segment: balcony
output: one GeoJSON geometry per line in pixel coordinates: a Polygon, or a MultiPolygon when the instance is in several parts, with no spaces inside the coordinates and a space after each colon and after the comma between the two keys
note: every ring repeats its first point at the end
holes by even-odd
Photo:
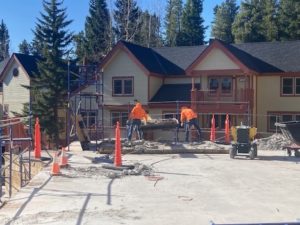
{"type": "Polygon", "coordinates": [[[225,113],[223,112],[230,113],[243,113],[247,112],[253,108],[253,99],[254,93],[253,89],[244,89],[236,89],[229,93],[221,93],[221,91],[215,90],[217,91],[205,90],[191,90],[191,99],[193,103],[193,107],[198,111],[196,112],[209,113],[213,112],[215,113],[219,112],[225,113]]]}

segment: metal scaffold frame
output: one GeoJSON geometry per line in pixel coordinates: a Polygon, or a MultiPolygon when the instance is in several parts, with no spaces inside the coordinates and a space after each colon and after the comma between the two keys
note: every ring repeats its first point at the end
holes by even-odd
{"type": "Polygon", "coordinates": [[[103,71],[100,71],[96,65],[88,65],[76,66],[76,70],[78,73],[77,79],[71,81],[71,75],[70,62],[68,65],[68,103],[66,133],[66,137],[68,148],[69,150],[69,144],[71,140],[76,135],[82,146],[83,150],[87,150],[89,149],[88,145],[91,140],[96,141],[96,145],[99,140],[104,138],[104,115],[103,105],[104,107],[103,98],[103,71]],[[87,90],[83,89],[87,88],[87,90]]]}

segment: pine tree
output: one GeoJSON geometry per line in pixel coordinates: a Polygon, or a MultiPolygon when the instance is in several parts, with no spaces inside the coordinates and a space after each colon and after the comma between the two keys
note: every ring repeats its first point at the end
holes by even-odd
{"type": "Polygon", "coordinates": [[[87,43],[86,38],[84,32],[85,31],[82,31],[75,35],[74,35],[73,39],[75,48],[75,54],[77,58],[78,61],[83,63],[86,59],[87,55],[87,43]]]}
{"type": "Polygon", "coordinates": [[[177,37],[177,45],[180,46],[184,46],[201,45],[205,43],[204,38],[205,30],[208,28],[203,25],[204,21],[202,17],[201,18],[201,14],[203,10],[203,0],[187,0],[186,4],[183,11],[182,22],[182,28],[177,37]]]}
{"type": "Polygon", "coordinates": [[[63,125],[58,116],[58,109],[65,107],[65,102],[67,82],[67,76],[66,65],[64,58],[69,52],[68,47],[72,40],[72,34],[67,30],[67,26],[73,21],[67,20],[66,9],[62,8],[63,0],[51,0],[49,1],[43,0],[43,8],[46,13],[41,13],[41,17],[37,22],[34,33],[36,42],[41,44],[38,46],[43,46],[42,53],[43,60],[39,61],[38,65],[39,73],[32,81],[31,91],[34,98],[33,107],[32,105],[33,114],[40,117],[41,126],[49,136],[51,141],[58,145],[59,137],[59,131],[62,129],[63,125]]]}
{"type": "Polygon", "coordinates": [[[277,0],[264,0],[263,2],[262,0],[263,16],[263,20],[262,22],[264,28],[266,28],[262,30],[263,35],[265,36],[265,40],[268,41],[275,41],[279,39],[278,32],[278,7],[277,0]]]}
{"type": "Polygon", "coordinates": [[[214,9],[214,19],[212,23],[212,35],[213,37],[221,40],[227,43],[233,43],[234,41],[234,37],[232,33],[232,25],[237,14],[239,8],[236,3],[236,0],[227,0],[224,2],[220,4],[222,5],[217,5],[214,9]]]}
{"type": "Polygon", "coordinates": [[[9,33],[6,25],[2,19],[0,26],[0,62],[6,58],[10,57],[9,56],[9,33]]]}
{"type": "Polygon", "coordinates": [[[115,30],[117,41],[119,40],[123,40],[131,42],[135,42],[137,43],[139,42],[141,38],[139,34],[141,25],[141,11],[138,7],[135,0],[116,0],[115,4],[116,8],[114,12],[115,26],[115,30]]]}
{"type": "Polygon", "coordinates": [[[90,0],[89,16],[87,16],[85,24],[85,37],[87,46],[86,51],[87,60],[93,64],[97,64],[101,62],[101,61],[110,49],[110,44],[111,40],[109,27],[110,25],[110,17],[109,12],[107,8],[106,0],[90,0]]]}
{"type": "Polygon", "coordinates": [[[181,21],[183,8],[182,5],[182,0],[168,0],[167,5],[165,21],[166,37],[165,41],[167,46],[176,46],[176,42],[177,36],[180,31],[181,27],[181,21]]]}
{"type": "Polygon", "coordinates": [[[261,0],[245,0],[247,1],[241,3],[241,7],[240,11],[236,17],[232,29],[235,38],[235,42],[239,43],[240,42],[257,42],[266,41],[263,30],[266,29],[263,25],[263,5],[261,0]]]}
{"type": "Polygon", "coordinates": [[[296,0],[282,0],[280,1],[279,12],[279,35],[281,40],[300,40],[300,1],[296,0]]]}
{"type": "Polygon", "coordinates": [[[32,47],[30,43],[29,43],[24,39],[19,45],[19,53],[30,55],[28,54],[32,54],[32,47]]]}
{"type": "Polygon", "coordinates": [[[139,42],[137,44],[148,47],[157,47],[162,45],[162,40],[160,34],[160,22],[159,17],[154,14],[150,14],[147,10],[144,12],[142,12],[141,19],[142,22],[141,27],[139,34],[140,38],[139,42]]]}

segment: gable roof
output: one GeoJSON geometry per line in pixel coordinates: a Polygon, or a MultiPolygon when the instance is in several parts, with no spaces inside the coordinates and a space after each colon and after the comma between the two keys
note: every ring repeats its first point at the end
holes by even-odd
{"type": "MultiPolygon", "coordinates": [[[[150,102],[154,103],[157,102],[172,102],[174,103],[176,101],[190,101],[191,97],[191,94],[192,84],[165,84],[161,86],[155,95],[154,95],[150,101],[150,102]]],[[[199,84],[195,84],[195,87],[199,89],[200,87],[200,85],[199,84]]]]}
{"type": "Polygon", "coordinates": [[[37,64],[40,59],[41,61],[41,58],[37,56],[29,55],[18,53],[14,53],[15,56],[22,65],[23,67],[26,71],[29,76],[32,77],[36,74],[38,74],[38,69],[37,64]]]}
{"type": "Polygon", "coordinates": [[[216,39],[211,41],[209,45],[177,47],[161,47],[149,48],[123,41],[118,42],[117,46],[122,45],[139,63],[148,73],[157,74],[167,77],[168,76],[185,75],[191,71],[195,65],[205,58],[209,51],[216,47],[221,49],[223,51],[241,67],[241,69],[247,72],[251,71],[257,73],[300,72],[300,64],[298,60],[300,57],[300,41],[270,42],[260,42],[236,44],[228,44],[216,39]]]}
{"type": "Polygon", "coordinates": [[[195,61],[198,56],[209,46],[205,45],[202,45],[200,46],[192,46],[172,47],[161,47],[153,48],[153,50],[160,54],[167,59],[177,65],[184,70],[186,70],[189,65],[194,61],[195,61]]]}
{"type": "Polygon", "coordinates": [[[37,63],[40,59],[40,57],[36,56],[23,54],[19,53],[13,53],[11,57],[6,61],[2,69],[1,71],[0,69],[0,79],[3,80],[5,71],[6,71],[11,63],[15,60],[20,66],[24,68],[25,71],[29,77],[33,77],[34,75],[38,73],[37,63]]]}

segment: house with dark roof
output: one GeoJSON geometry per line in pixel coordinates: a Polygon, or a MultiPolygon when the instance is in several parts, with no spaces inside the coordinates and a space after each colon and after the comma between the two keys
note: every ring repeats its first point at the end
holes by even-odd
{"type": "Polygon", "coordinates": [[[2,69],[0,72],[0,82],[2,86],[1,99],[3,113],[9,116],[13,116],[12,112],[16,112],[21,113],[24,107],[24,103],[28,103],[30,98],[29,90],[23,86],[30,86],[30,78],[34,76],[38,71],[37,66],[38,57],[24,54],[14,53],[3,65],[2,69]]]}
{"type": "Polygon", "coordinates": [[[209,127],[212,114],[214,114],[217,126],[222,130],[227,113],[229,114],[231,125],[238,125],[242,122],[257,127],[259,132],[275,131],[274,121],[300,119],[300,109],[299,105],[300,97],[300,41],[250,43],[236,44],[227,44],[219,40],[212,40],[208,45],[185,47],[170,47],[148,48],[122,41],[118,42],[100,65],[103,75],[105,116],[107,125],[113,125],[118,120],[124,125],[134,99],[139,99],[153,117],[168,117],[177,113],[180,106],[189,105],[199,113],[199,121],[202,127],[209,127]]]}

